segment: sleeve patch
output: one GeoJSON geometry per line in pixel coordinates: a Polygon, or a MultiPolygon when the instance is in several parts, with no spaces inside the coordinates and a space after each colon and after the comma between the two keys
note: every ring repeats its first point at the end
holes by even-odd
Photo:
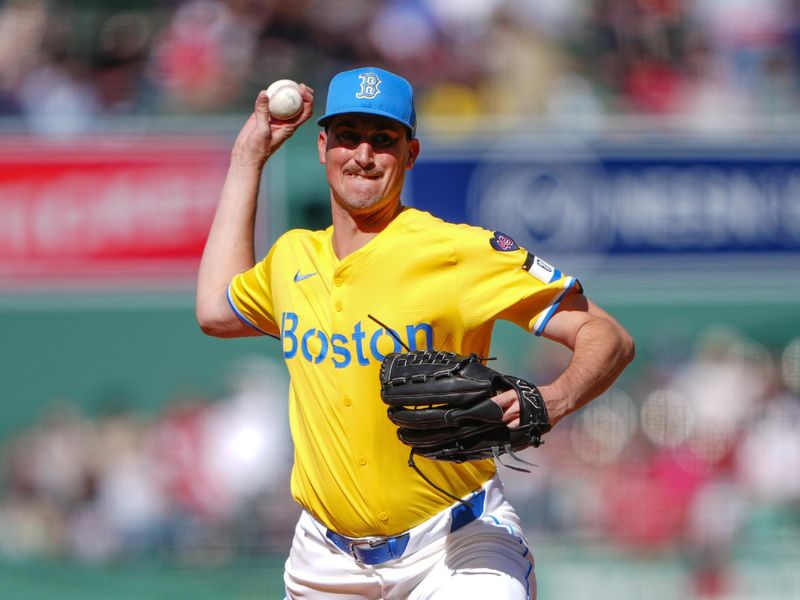
{"type": "Polygon", "coordinates": [[[530,253],[529,253],[523,266],[531,275],[543,283],[548,284],[561,279],[562,275],[561,271],[555,268],[542,259],[530,253]]]}
{"type": "Polygon", "coordinates": [[[501,232],[495,231],[492,238],[489,240],[491,245],[495,250],[503,252],[508,252],[516,250],[520,248],[516,242],[509,236],[501,232]]]}

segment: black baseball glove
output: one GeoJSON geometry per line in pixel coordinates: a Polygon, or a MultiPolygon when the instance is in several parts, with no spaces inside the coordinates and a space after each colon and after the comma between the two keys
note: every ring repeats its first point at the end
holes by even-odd
{"type": "Polygon", "coordinates": [[[441,351],[416,351],[388,354],[382,364],[380,374],[382,399],[388,406],[388,416],[398,427],[398,438],[411,448],[410,466],[415,454],[437,460],[462,462],[493,457],[503,464],[517,470],[526,470],[503,463],[499,456],[505,453],[523,463],[513,452],[541,444],[541,436],[550,430],[546,407],[536,386],[519,378],[502,374],[486,366],[481,358],[474,354],[467,356],[441,351]],[[512,430],[502,420],[502,408],[490,398],[509,389],[517,390],[520,406],[520,425],[512,430]]]}

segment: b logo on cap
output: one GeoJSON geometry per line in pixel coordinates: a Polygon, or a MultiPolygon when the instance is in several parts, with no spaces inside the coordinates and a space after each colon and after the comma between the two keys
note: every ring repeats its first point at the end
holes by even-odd
{"type": "Polygon", "coordinates": [[[361,82],[360,92],[356,93],[356,98],[363,99],[371,99],[376,97],[380,93],[379,86],[381,81],[375,73],[368,72],[359,75],[361,82]]]}

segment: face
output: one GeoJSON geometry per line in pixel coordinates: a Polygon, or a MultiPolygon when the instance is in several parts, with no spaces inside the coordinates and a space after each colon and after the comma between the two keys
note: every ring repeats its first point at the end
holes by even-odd
{"type": "Polygon", "coordinates": [[[374,115],[353,113],[336,116],[320,134],[318,141],[320,162],[326,166],[326,176],[334,200],[343,208],[352,214],[367,213],[393,202],[399,203],[406,170],[411,168],[419,152],[419,142],[415,139],[409,141],[406,128],[397,121],[374,115]]]}

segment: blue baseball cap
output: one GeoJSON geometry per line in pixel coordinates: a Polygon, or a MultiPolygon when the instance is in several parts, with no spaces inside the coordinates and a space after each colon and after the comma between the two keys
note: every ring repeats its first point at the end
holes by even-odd
{"type": "Polygon", "coordinates": [[[406,79],[390,72],[376,67],[363,67],[339,73],[333,77],[329,85],[325,114],[317,120],[317,124],[324,127],[333,116],[348,113],[364,113],[384,116],[400,122],[410,130],[412,138],[415,134],[416,116],[413,99],[413,88],[406,79]]]}

